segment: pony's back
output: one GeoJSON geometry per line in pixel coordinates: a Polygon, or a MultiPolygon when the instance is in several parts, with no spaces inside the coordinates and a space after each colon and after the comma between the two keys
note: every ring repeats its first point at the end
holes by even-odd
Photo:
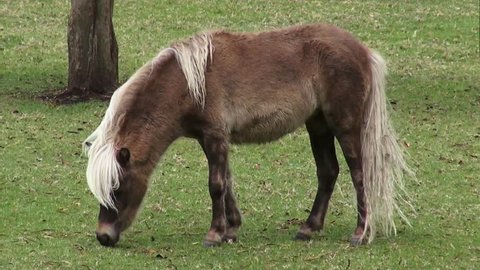
{"type": "Polygon", "coordinates": [[[332,104],[347,95],[361,101],[366,95],[369,72],[368,50],[350,34],[336,27],[329,25],[309,25],[286,28],[276,31],[250,34],[244,33],[212,32],[214,51],[213,61],[208,68],[207,79],[208,89],[207,98],[219,103],[226,126],[230,132],[232,141],[237,143],[260,142],[275,140],[299,127],[318,110],[329,115],[331,109],[339,104],[332,104]],[[347,85],[356,84],[356,89],[344,89],[351,93],[338,92],[333,85],[347,85]]]}

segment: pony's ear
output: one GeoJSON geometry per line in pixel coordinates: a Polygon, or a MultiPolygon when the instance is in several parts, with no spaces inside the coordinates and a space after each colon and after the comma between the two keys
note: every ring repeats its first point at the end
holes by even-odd
{"type": "Polygon", "coordinates": [[[129,161],[130,157],[130,151],[126,148],[121,148],[117,153],[117,160],[122,167],[125,167],[129,161]]]}

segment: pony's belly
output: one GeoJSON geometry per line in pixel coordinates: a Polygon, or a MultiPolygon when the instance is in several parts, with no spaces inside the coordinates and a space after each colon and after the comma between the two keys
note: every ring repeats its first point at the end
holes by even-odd
{"type": "Polygon", "coordinates": [[[285,129],[280,131],[278,130],[266,130],[263,132],[259,130],[252,130],[232,131],[230,138],[231,142],[236,144],[249,143],[265,143],[269,142],[274,141],[291,132],[296,129],[287,130],[285,129]]]}
{"type": "Polygon", "coordinates": [[[236,143],[262,143],[276,140],[302,126],[305,122],[317,109],[317,99],[312,87],[284,87],[279,84],[275,91],[268,87],[262,91],[252,92],[242,92],[244,95],[229,96],[230,102],[225,103],[222,115],[230,135],[231,142],[236,143]]]}
{"type": "Polygon", "coordinates": [[[249,118],[246,122],[245,120],[239,125],[234,126],[230,130],[230,139],[232,143],[264,143],[276,140],[289,133],[295,130],[305,122],[309,115],[293,115],[281,110],[276,111],[265,115],[259,115],[249,118]]]}

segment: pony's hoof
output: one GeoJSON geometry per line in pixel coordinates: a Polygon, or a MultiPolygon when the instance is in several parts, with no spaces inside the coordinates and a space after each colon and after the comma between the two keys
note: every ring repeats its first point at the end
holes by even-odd
{"type": "Polygon", "coordinates": [[[352,238],[350,240],[350,246],[355,247],[356,247],[360,246],[366,243],[365,239],[361,237],[357,236],[352,236],[352,238]]]}
{"type": "Polygon", "coordinates": [[[295,237],[294,240],[301,241],[307,241],[311,240],[311,236],[301,232],[298,232],[295,237]]]}
{"type": "Polygon", "coordinates": [[[222,239],[223,242],[231,244],[232,243],[238,242],[237,241],[238,239],[236,235],[225,235],[222,239]]]}
{"type": "Polygon", "coordinates": [[[221,245],[222,241],[222,235],[213,230],[210,230],[205,237],[203,242],[203,246],[208,248],[217,246],[221,245]]]}
{"type": "Polygon", "coordinates": [[[216,247],[221,245],[221,242],[217,242],[208,240],[204,240],[203,243],[203,247],[207,248],[211,248],[216,247]]]}

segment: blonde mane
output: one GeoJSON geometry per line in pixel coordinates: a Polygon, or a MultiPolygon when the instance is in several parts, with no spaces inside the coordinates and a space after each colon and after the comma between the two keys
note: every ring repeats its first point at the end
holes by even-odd
{"type": "Polygon", "coordinates": [[[205,84],[205,72],[209,55],[212,62],[213,50],[211,33],[203,33],[193,37],[186,41],[174,44],[169,48],[164,49],[153,59],[138,70],[128,81],[115,91],[111,98],[109,106],[106,111],[105,115],[97,129],[84,141],[83,145],[84,151],[89,158],[86,173],[87,181],[89,188],[100,204],[108,208],[116,209],[114,201],[113,192],[120,186],[120,178],[122,174],[122,169],[116,158],[117,147],[115,144],[115,137],[119,127],[119,122],[122,117],[119,113],[119,106],[125,102],[125,99],[134,94],[135,89],[141,88],[143,83],[151,76],[155,66],[161,63],[173,53],[186,79],[190,94],[195,103],[204,108],[205,104],[206,89],[205,84]]]}
{"type": "Polygon", "coordinates": [[[212,44],[212,35],[209,31],[195,36],[186,41],[177,43],[171,46],[174,51],[176,59],[179,64],[186,79],[191,97],[199,105],[204,109],[205,103],[206,90],[205,81],[205,73],[209,55],[212,62],[214,48],[212,44]]]}

